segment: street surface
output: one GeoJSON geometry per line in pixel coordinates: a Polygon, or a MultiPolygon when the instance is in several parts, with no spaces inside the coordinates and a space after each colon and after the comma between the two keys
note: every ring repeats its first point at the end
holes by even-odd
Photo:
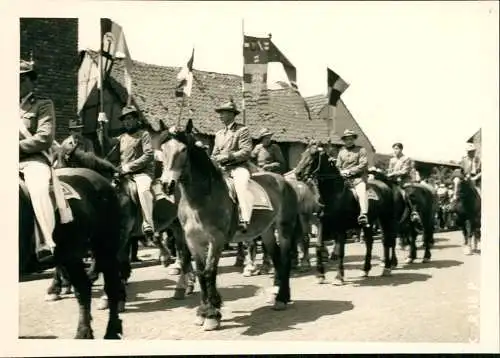
{"type": "MultiPolygon", "coordinates": [[[[181,302],[173,299],[176,276],[168,276],[166,268],[147,261],[134,270],[128,288],[127,311],[121,315],[124,329],[124,339],[157,339],[178,340],[185,339],[246,340],[305,340],[386,342],[471,342],[479,339],[479,309],[480,255],[465,256],[462,250],[462,237],[460,232],[436,233],[432,261],[427,264],[420,263],[423,252],[419,250],[419,260],[410,266],[404,264],[405,252],[398,250],[399,267],[388,277],[378,277],[382,269],[379,265],[383,247],[379,240],[375,241],[373,267],[369,278],[361,279],[360,275],[365,249],[363,243],[349,243],[346,249],[346,285],[316,284],[314,271],[294,275],[291,284],[293,302],[286,311],[274,312],[267,302],[272,282],[270,276],[243,277],[239,270],[233,267],[234,256],[221,259],[218,287],[224,301],[222,327],[220,331],[206,332],[193,324],[199,299],[199,288],[195,287],[195,293],[181,302]]],[[[73,338],[76,331],[78,307],[73,294],[57,302],[44,302],[44,296],[50,280],[43,278],[20,283],[20,337],[33,338],[73,338]]],[[[102,290],[102,278],[94,285],[93,313],[93,327],[96,338],[103,337],[107,321],[107,311],[99,311],[95,308],[102,290]]],[[[140,252],[144,260],[156,260],[156,250],[146,249],[140,252]]],[[[335,275],[334,266],[330,265],[327,280],[331,281],[335,275]]]]}

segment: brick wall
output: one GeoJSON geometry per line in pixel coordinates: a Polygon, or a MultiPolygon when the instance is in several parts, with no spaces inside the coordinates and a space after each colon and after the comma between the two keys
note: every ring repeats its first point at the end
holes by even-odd
{"type": "Polygon", "coordinates": [[[33,51],[33,57],[38,74],[38,80],[36,94],[42,97],[50,98],[54,102],[56,114],[56,138],[58,142],[68,135],[68,120],[76,116],[77,110],[78,53],[78,18],[20,18],[20,55],[22,59],[30,60],[30,51],[33,51]]]}

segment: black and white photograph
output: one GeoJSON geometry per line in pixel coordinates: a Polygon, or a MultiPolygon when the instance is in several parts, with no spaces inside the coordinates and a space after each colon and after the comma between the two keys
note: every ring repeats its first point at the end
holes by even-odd
{"type": "MultiPolygon", "coordinates": [[[[2,276],[12,284],[13,306],[6,309],[15,321],[14,346],[4,354],[111,354],[104,350],[72,351],[82,339],[121,340],[122,354],[215,354],[214,342],[226,340],[225,353],[336,353],[353,351],[382,352],[398,350],[402,352],[498,352],[498,243],[498,1],[427,2],[172,2],[162,1],[20,2],[6,18],[4,34],[11,33],[13,45],[4,51],[4,105],[12,109],[19,90],[19,154],[12,153],[12,174],[18,168],[18,200],[11,181],[4,188],[18,203],[18,220],[7,197],[3,211],[13,228],[4,234],[9,270],[2,276]],[[174,350],[148,351],[163,341],[180,341],[174,350]],[[127,350],[130,341],[143,342],[127,350]]],[[[13,122],[6,121],[12,143],[5,151],[15,151],[13,122]]]]}

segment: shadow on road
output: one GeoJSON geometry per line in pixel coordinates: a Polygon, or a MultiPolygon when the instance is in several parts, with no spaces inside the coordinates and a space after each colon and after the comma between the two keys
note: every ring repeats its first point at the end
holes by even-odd
{"type": "Polygon", "coordinates": [[[176,283],[175,281],[165,278],[161,278],[163,279],[151,280],[133,281],[128,284],[126,288],[127,294],[127,302],[133,301],[140,294],[146,294],[155,291],[169,290],[173,290],[176,283]]]}
{"type": "Polygon", "coordinates": [[[461,246],[462,245],[452,244],[445,244],[441,245],[436,245],[432,247],[432,250],[439,250],[453,248],[460,248],[461,246]]]}
{"type": "Polygon", "coordinates": [[[426,281],[432,277],[431,275],[427,274],[404,272],[406,273],[393,273],[389,276],[385,277],[379,276],[370,276],[366,278],[362,278],[352,282],[356,286],[369,286],[373,287],[380,286],[398,286],[412,283],[413,282],[421,282],[426,281]]]}
{"type": "Polygon", "coordinates": [[[320,301],[310,300],[304,300],[302,301],[295,301],[290,305],[286,311],[274,311],[268,306],[259,308],[251,312],[239,311],[234,311],[234,313],[250,313],[230,319],[229,319],[222,325],[222,329],[227,329],[245,327],[249,327],[241,334],[247,336],[259,336],[266,333],[271,332],[285,331],[299,328],[292,327],[298,324],[312,322],[322,317],[336,315],[346,311],[352,310],[354,306],[351,301],[336,301],[324,300],[320,301]]]}
{"type": "Polygon", "coordinates": [[[45,335],[37,336],[32,336],[29,335],[25,336],[20,336],[17,338],[22,339],[56,339],[59,337],[51,335],[43,336],[45,335]]]}
{"type": "MultiPolygon", "coordinates": [[[[149,312],[169,310],[182,307],[191,309],[199,306],[200,300],[199,291],[195,291],[195,293],[182,300],[177,300],[171,297],[160,299],[144,299],[138,298],[137,300],[142,302],[135,302],[129,299],[126,306],[126,312],[134,313],[137,312],[149,312]]],[[[261,288],[259,286],[251,285],[232,285],[234,286],[219,288],[218,291],[222,298],[223,302],[233,301],[247,298],[254,297],[261,288]]]]}
{"type": "Polygon", "coordinates": [[[409,265],[405,265],[405,268],[409,268],[413,270],[420,269],[435,268],[440,269],[454,267],[458,266],[463,265],[463,261],[451,260],[439,260],[433,261],[431,260],[430,262],[426,263],[422,263],[422,262],[409,265]]]}

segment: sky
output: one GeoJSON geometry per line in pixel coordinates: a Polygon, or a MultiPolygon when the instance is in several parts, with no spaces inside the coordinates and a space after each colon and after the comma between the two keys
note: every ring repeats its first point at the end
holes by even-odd
{"type": "MultiPolygon", "coordinates": [[[[264,2],[219,3],[177,2],[123,2],[118,5],[79,11],[79,49],[99,47],[99,17],[109,17],[123,27],[131,56],[135,60],[160,65],[183,66],[195,47],[194,69],[242,75],[242,34],[264,36],[271,32],[273,42],[297,68],[298,86],[303,96],[327,93],[326,67],[330,67],[351,85],[341,97],[378,152],[390,153],[393,142],[403,142],[407,155],[424,159],[457,160],[464,154],[465,142],[487,121],[498,120],[498,95],[498,4],[494,2],[435,2],[264,2]]],[[[281,64],[272,64],[269,68],[269,88],[278,80],[287,80],[281,64]]]]}

